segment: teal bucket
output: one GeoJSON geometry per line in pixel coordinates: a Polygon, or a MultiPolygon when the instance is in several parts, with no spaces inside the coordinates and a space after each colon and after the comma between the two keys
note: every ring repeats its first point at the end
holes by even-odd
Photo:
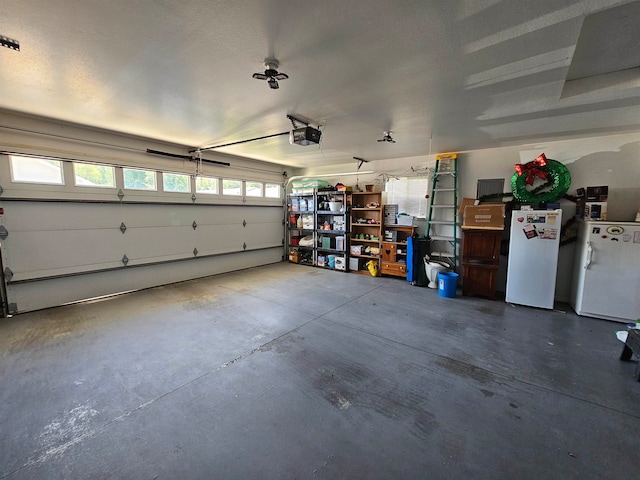
{"type": "Polygon", "coordinates": [[[439,296],[449,298],[455,298],[457,289],[458,274],[453,272],[438,272],[438,290],[439,296]]]}
{"type": "Polygon", "coordinates": [[[335,262],[336,256],[334,255],[329,255],[328,258],[328,267],[331,268],[335,268],[335,262]]]}

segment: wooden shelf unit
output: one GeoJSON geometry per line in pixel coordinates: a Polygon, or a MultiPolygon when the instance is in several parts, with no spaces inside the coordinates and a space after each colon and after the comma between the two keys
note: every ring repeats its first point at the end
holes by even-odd
{"type": "Polygon", "coordinates": [[[380,275],[380,256],[382,236],[382,196],[380,192],[353,192],[349,195],[350,211],[350,260],[349,271],[370,275],[366,265],[371,260],[375,261],[380,275]],[[354,253],[360,247],[361,254],[354,253]]]}

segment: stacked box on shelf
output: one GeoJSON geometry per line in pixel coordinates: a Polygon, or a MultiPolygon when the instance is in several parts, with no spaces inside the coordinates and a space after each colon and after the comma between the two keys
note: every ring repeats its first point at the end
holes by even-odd
{"type": "Polygon", "coordinates": [[[397,234],[398,234],[397,230],[386,230],[385,228],[384,235],[384,241],[387,242],[397,242],[397,234]]]}
{"type": "Polygon", "coordinates": [[[314,211],[315,209],[315,200],[312,198],[308,198],[306,202],[307,202],[307,210],[310,211],[314,211]]]}
{"type": "Polygon", "coordinates": [[[395,204],[388,204],[384,206],[384,225],[395,225],[397,222],[397,218],[399,211],[399,206],[395,204]]]}
{"type": "Polygon", "coordinates": [[[304,229],[308,229],[313,230],[314,228],[314,216],[310,214],[308,215],[302,215],[302,228],[304,229]]]}

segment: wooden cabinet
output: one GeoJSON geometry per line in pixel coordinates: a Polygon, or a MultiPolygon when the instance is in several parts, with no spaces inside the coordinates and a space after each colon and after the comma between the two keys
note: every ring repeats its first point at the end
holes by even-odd
{"type": "Polygon", "coordinates": [[[495,296],[496,281],[499,265],[499,258],[502,230],[478,229],[463,229],[464,237],[462,257],[463,276],[462,281],[462,289],[463,295],[472,295],[485,296],[493,300],[495,296]]]}
{"type": "Polygon", "coordinates": [[[365,264],[372,260],[376,263],[380,274],[382,212],[381,193],[361,192],[352,192],[350,196],[350,262],[349,269],[354,272],[370,275],[365,264]]]}
{"type": "Polygon", "coordinates": [[[414,231],[414,226],[390,225],[384,225],[383,240],[381,250],[381,274],[403,277],[407,277],[407,239],[413,235],[414,231]]]}

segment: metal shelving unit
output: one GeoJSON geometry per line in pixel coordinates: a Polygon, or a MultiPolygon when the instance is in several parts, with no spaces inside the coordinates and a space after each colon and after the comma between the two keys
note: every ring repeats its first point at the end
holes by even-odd
{"type": "Polygon", "coordinates": [[[287,243],[289,262],[333,269],[341,271],[347,271],[348,257],[348,238],[347,203],[346,192],[331,190],[313,190],[313,192],[287,194],[287,243]],[[338,204],[342,204],[340,208],[332,210],[331,205],[335,208],[338,204]]]}

